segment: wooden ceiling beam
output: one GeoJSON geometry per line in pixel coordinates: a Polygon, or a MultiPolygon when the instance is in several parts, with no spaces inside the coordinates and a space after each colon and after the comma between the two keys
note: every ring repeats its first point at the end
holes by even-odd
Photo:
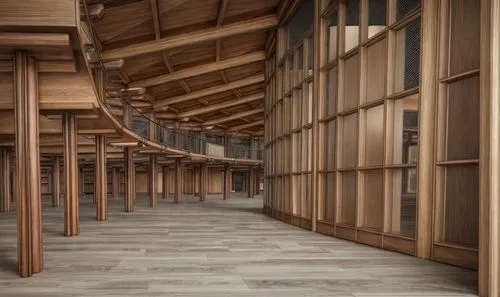
{"type": "Polygon", "coordinates": [[[227,130],[230,132],[238,132],[238,131],[247,129],[253,127],[264,125],[264,119],[260,120],[246,124],[241,125],[232,127],[227,130]]]}
{"type": "Polygon", "coordinates": [[[264,93],[259,93],[245,97],[241,97],[235,100],[232,100],[219,103],[188,111],[180,113],[178,116],[181,118],[194,116],[211,112],[230,107],[244,104],[255,101],[260,100],[264,98],[264,93]]]}
{"type": "Polygon", "coordinates": [[[169,105],[188,101],[204,97],[211,95],[220,93],[239,88],[264,82],[264,75],[260,74],[246,78],[223,85],[209,88],[193,92],[189,94],[179,96],[156,101],[154,104],[155,111],[169,105]]]}
{"type": "Polygon", "coordinates": [[[115,49],[104,51],[101,54],[102,59],[106,61],[124,58],[129,58],[134,56],[163,51],[179,47],[215,40],[240,34],[254,32],[268,29],[276,27],[279,22],[275,14],[267,16],[226,25],[219,28],[211,28],[200,30],[196,32],[184,34],[177,36],[163,38],[159,40],[150,41],[115,49]]]}
{"type": "MultiPolygon", "coordinates": [[[[77,67],[74,60],[70,60],[66,61],[62,60],[58,61],[45,60],[37,61],[37,67],[39,72],[48,73],[77,73],[77,67]]],[[[13,62],[12,60],[2,60],[0,63],[0,73],[9,73],[14,71],[13,62]]]]}
{"type": "Polygon", "coordinates": [[[215,62],[190,68],[177,71],[173,73],[161,75],[129,83],[129,87],[133,88],[138,87],[149,87],[192,77],[226,69],[245,65],[256,62],[263,61],[265,58],[265,52],[260,51],[224,60],[219,62],[215,62]]]}
{"type": "Polygon", "coordinates": [[[239,113],[233,114],[233,115],[220,118],[212,120],[207,121],[202,124],[205,126],[210,126],[217,125],[223,123],[229,122],[235,120],[240,119],[240,118],[264,112],[264,108],[257,108],[259,109],[255,109],[239,113]]]}

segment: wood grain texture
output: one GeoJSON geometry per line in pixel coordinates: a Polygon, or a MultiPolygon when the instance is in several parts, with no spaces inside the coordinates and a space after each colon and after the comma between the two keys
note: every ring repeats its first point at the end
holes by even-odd
{"type": "Polygon", "coordinates": [[[0,152],[0,212],[8,213],[12,211],[11,196],[11,175],[10,156],[10,152],[3,148],[0,152]]]}
{"type": "Polygon", "coordinates": [[[76,121],[76,114],[67,111],[63,116],[63,129],[64,153],[65,197],[65,204],[64,209],[65,213],[64,228],[64,236],[74,236],[79,234],[79,206],[78,201],[79,197],[78,186],[78,179],[79,175],[78,160],[77,132],[76,121]]]}
{"type": "Polygon", "coordinates": [[[76,1],[61,0],[51,1],[50,5],[47,5],[44,1],[34,0],[19,1],[13,0],[0,1],[0,27],[9,26],[31,27],[34,26],[59,27],[76,27],[76,19],[78,7],[76,1]]]}

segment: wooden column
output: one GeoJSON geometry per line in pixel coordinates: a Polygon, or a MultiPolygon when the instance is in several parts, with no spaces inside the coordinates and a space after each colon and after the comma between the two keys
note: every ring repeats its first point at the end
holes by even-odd
{"type": "Polygon", "coordinates": [[[150,207],[154,208],[157,204],[158,198],[158,172],[157,165],[158,167],[157,156],[155,155],[150,155],[150,166],[149,179],[150,187],[149,185],[150,194],[149,192],[150,198],[150,207]]]}
{"type": "Polygon", "coordinates": [[[41,189],[39,150],[39,116],[38,93],[38,81],[36,60],[22,52],[16,52],[14,73],[15,83],[15,94],[14,98],[15,112],[15,138],[16,160],[16,171],[17,181],[23,181],[17,183],[18,249],[18,255],[19,273],[21,277],[28,277],[43,270],[43,235],[41,209],[41,189]]]}
{"type": "Polygon", "coordinates": [[[133,159],[133,149],[128,147],[124,147],[125,170],[125,208],[125,212],[134,212],[135,188],[135,165],[133,159]]]}
{"type": "Polygon", "coordinates": [[[83,165],[79,167],[79,179],[78,177],[79,184],[79,195],[81,196],[85,196],[84,178],[85,174],[84,175],[84,170],[83,165]]]}
{"type": "Polygon", "coordinates": [[[247,177],[248,177],[248,187],[247,192],[248,194],[248,198],[254,198],[255,194],[255,169],[251,167],[249,169],[247,177]]]}
{"type": "Polygon", "coordinates": [[[223,199],[225,200],[230,199],[231,190],[232,182],[232,175],[230,167],[228,163],[225,163],[224,166],[224,184],[223,199]]]}
{"type": "Polygon", "coordinates": [[[256,168],[255,171],[255,185],[254,183],[255,189],[255,193],[256,195],[260,195],[260,168],[256,168]]]}
{"type": "Polygon", "coordinates": [[[480,183],[479,206],[479,250],[478,264],[479,296],[484,297],[500,297],[500,253],[499,249],[500,241],[500,186],[498,182],[500,175],[500,89],[500,2],[493,0],[481,0],[481,45],[480,86],[480,167],[479,179],[480,183]]]}
{"type": "Polygon", "coordinates": [[[163,199],[167,199],[168,197],[169,187],[169,182],[168,173],[169,169],[168,165],[166,165],[162,167],[162,191],[163,199]]]}
{"type": "Polygon", "coordinates": [[[106,140],[105,136],[99,135],[95,136],[96,154],[96,159],[94,175],[94,195],[96,202],[96,219],[99,221],[106,221],[108,218],[108,212],[107,189],[107,177],[106,144],[106,140]]]}
{"type": "Polygon", "coordinates": [[[183,193],[183,172],[182,163],[181,159],[177,158],[175,161],[175,176],[174,195],[174,199],[175,203],[179,204],[182,203],[183,193]]]}
{"type": "Polygon", "coordinates": [[[418,191],[419,195],[417,203],[417,229],[416,244],[417,248],[416,255],[422,258],[430,258],[431,254],[432,238],[433,189],[434,171],[434,133],[435,103],[437,99],[437,91],[436,86],[437,78],[436,63],[437,59],[438,7],[438,0],[422,1],[422,22],[423,26],[422,33],[421,64],[420,101],[419,138],[418,191]]]}
{"type": "Polygon", "coordinates": [[[52,169],[51,173],[52,177],[51,179],[52,185],[52,207],[60,207],[60,195],[61,191],[60,178],[60,159],[59,157],[55,157],[52,162],[52,169]]]}
{"type": "Polygon", "coordinates": [[[200,201],[205,201],[207,196],[208,188],[208,182],[207,184],[208,178],[208,167],[206,163],[202,163],[201,165],[200,172],[200,201]]]}
{"type": "Polygon", "coordinates": [[[11,190],[10,161],[10,154],[8,150],[2,149],[0,152],[0,179],[1,177],[0,184],[0,212],[7,213],[12,211],[11,200],[11,190]]]}
{"type": "Polygon", "coordinates": [[[113,167],[112,170],[112,196],[117,199],[119,198],[120,194],[120,168],[118,167],[113,167]]]}
{"type": "Polygon", "coordinates": [[[69,112],[64,113],[62,122],[63,128],[64,152],[65,193],[65,206],[64,213],[65,217],[64,228],[64,235],[67,236],[79,235],[79,212],[78,181],[79,173],[77,143],[77,137],[76,114],[69,112]]]}

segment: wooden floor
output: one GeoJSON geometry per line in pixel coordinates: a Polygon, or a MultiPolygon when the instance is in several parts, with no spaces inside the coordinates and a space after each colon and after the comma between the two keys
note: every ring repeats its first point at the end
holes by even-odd
{"type": "Polygon", "coordinates": [[[203,204],[190,197],[182,206],[161,200],[157,209],[149,209],[147,198],[138,197],[135,213],[123,214],[123,200],[110,199],[109,222],[95,222],[95,209],[88,198],[81,201],[81,235],[71,238],[63,238],[63,209],[51,209],[47,200],[44,205],[44,233],[45,271],[31,278],[21,279],[16,275],[16,213],[0,214],[0,296],[18,297],[25,296],[56,297],[61,296],[135,296],[142,297],[165,296],[211,296],[215,297],[244,296],[270,296],[297,297],[322,296],[475,296],[477,281],[475,272],[423,260],[313,233],[267,218],[261,214],[262,199],[235,198],[225,202],[214,196],[203,204]]]}

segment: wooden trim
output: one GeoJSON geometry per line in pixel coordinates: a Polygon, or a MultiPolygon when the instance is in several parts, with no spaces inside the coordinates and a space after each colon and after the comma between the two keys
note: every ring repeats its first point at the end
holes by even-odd
{"type": "Polygon", "coordinates": [[[463,267],[466,267],[472,269],[478,269],[478,254],[477,250],[465,248],[458,246],[448,245],[444,244],[434,243],[433,246],[433,260],[463,267]]]}
{"type": "Polygon", "coordinates": [[[383,239],[383,248],[385,249],[394,251],[414,256],[416,252],[416,246],[415,241],[414,239],[406,238],[398,236],[394,236],[390,234],[384,234],[383,239]]]}

